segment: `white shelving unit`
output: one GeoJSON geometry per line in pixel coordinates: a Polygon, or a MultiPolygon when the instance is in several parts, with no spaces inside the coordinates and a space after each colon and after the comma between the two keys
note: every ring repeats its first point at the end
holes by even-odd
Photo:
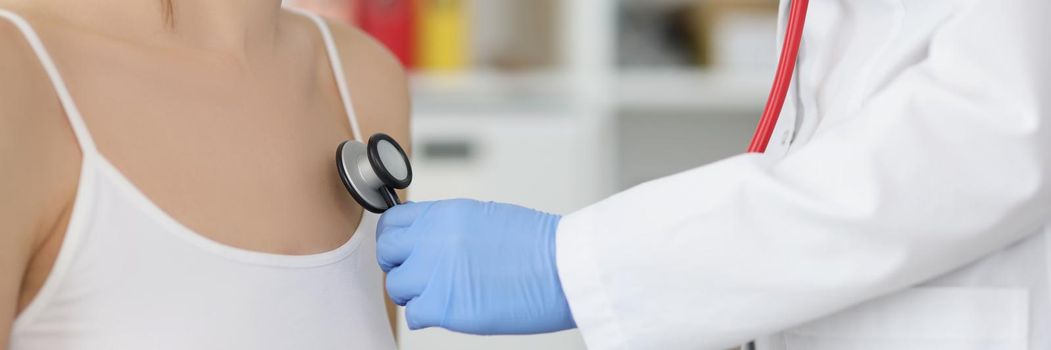
{"type": "Polygon", "coordinates": [[[700,112],[712,110],[741,110],[754,108],[765,99],[771,75],[761,72],[710,71],[681,69],[667,69],[669,70],[622,71],[618,74],[615,95],[617,109],[622,111],[685,112],[700,112]]]}
{"type": "MultiPolygon", "coordinates": [[[[611,192],[616,186],[599,175],[613,170],[612,156],[605,146],[610,144],[613,133],[611,119],[616,110],[614,39],[615,0],[562,0],[558,11],[561,29],[558,65],[551,70],[514,73],[481,71],[447,74],[417,74],[412,77],[415,118],[421,123],[428,123],[430,119],[486,120],[497,118],[508,120],[517,118],[541,125],[568,129],[574,135],[559,156],[572,159],[577,162],[572,170],[575,179],[588,179],[576,184],[574,192],[580,193],[580,201],[575,203],[551,203],[542,207],[580,207],[611,192]],[[553,120],[565,121],[553,124],[553,120]]],[[[515,179],[503,179],[512,187],[515,179]]],[[[523,174],[522,179],[528,179],[532,174],[523,174]]],[[[428,140],[416,140],[425,145],[428,140]]]]}

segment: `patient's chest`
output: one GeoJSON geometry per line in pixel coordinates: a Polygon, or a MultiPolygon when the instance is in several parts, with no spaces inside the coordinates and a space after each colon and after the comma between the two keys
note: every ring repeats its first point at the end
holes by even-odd
{"type": "Polygon", "coordinates": [[[333,160],[336,145],[351,137],[351,130],[337,94],[322,47],[315,45],[309,33],[291,33],[279,51],[268,57],[232,58],[180,48],[150,48],[68,30],[42,31],[102,154],[158,205],[177,220],[212,239],[241,248],[285,254],[309,254],[333,249],[349,239],[361,211],[343,191],[334,169],[333,160]]]}

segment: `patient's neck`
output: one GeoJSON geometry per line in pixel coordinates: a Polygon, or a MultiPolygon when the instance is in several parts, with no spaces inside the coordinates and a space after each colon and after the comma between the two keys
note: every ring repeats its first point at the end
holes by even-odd
{"type": "Polygon", "coordinates": [[[219,51],[232,56],[247,56],[254,51],[273,50],[279,30],[279,19],[281,8],[281,0],[172,0],[170,14],[163,0],[35,0],[50,6],[56,6],[73,21],[105,29],[110,32],[123,32],[129,34],[165,36],[185,44],[212,51],[219,51]]]}

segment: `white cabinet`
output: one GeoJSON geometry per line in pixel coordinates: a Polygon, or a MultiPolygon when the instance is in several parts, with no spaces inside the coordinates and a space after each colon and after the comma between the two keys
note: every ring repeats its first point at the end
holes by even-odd
{"type": "Polygon", "coordinates": [[[465,197],[478,199],[511,202],[557,213],[564,213],[586,204],[594,191],[587,175],[594,172],[595,162],[588,161],[589,138],[579,125],[579,120],[566,115],[497,112],[484,115],[470,115],[444,114],[421,116],[414,119],[413,134],[414,182],[411,189],[411,198],[417,201],[465,197]]]}

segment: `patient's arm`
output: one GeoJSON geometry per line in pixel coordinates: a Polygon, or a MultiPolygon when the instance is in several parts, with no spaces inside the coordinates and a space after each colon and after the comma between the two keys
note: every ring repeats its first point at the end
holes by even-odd
{"type": "Polygon", "coordinates": [[[0,350],[9,345],[13,320],[32,298],[50,268],[50,263],[34,257],[38,252],[56,248],[54,237],[65,231],[66,209],[72,202],[76,187],[80,157],[74,137],[47,79],[35,57],[17,29],[6,21],[0,21],[0,136],[0,350]],[[27,275],[27,270],[36,271],[27,275]]]}
{"type": "MultiPolygon", "coordinates": [[[[411,106],[405,72],[398,60],[388,51],[366,34],[354,28],[335,23],[330,23],[341,55],[355,110],[361,124],[363,136],[367,138],[373,133],[382,132],[391,135],[405,148],[406,152],[411,152],[410,123],[411,106]]],[[[395,306],[388,299],[387,304],[388,315],[393,329],[395,322],[395,306]]],[[[403,199],[407,198],[403,191],[398,195],[403,199]]]]}

